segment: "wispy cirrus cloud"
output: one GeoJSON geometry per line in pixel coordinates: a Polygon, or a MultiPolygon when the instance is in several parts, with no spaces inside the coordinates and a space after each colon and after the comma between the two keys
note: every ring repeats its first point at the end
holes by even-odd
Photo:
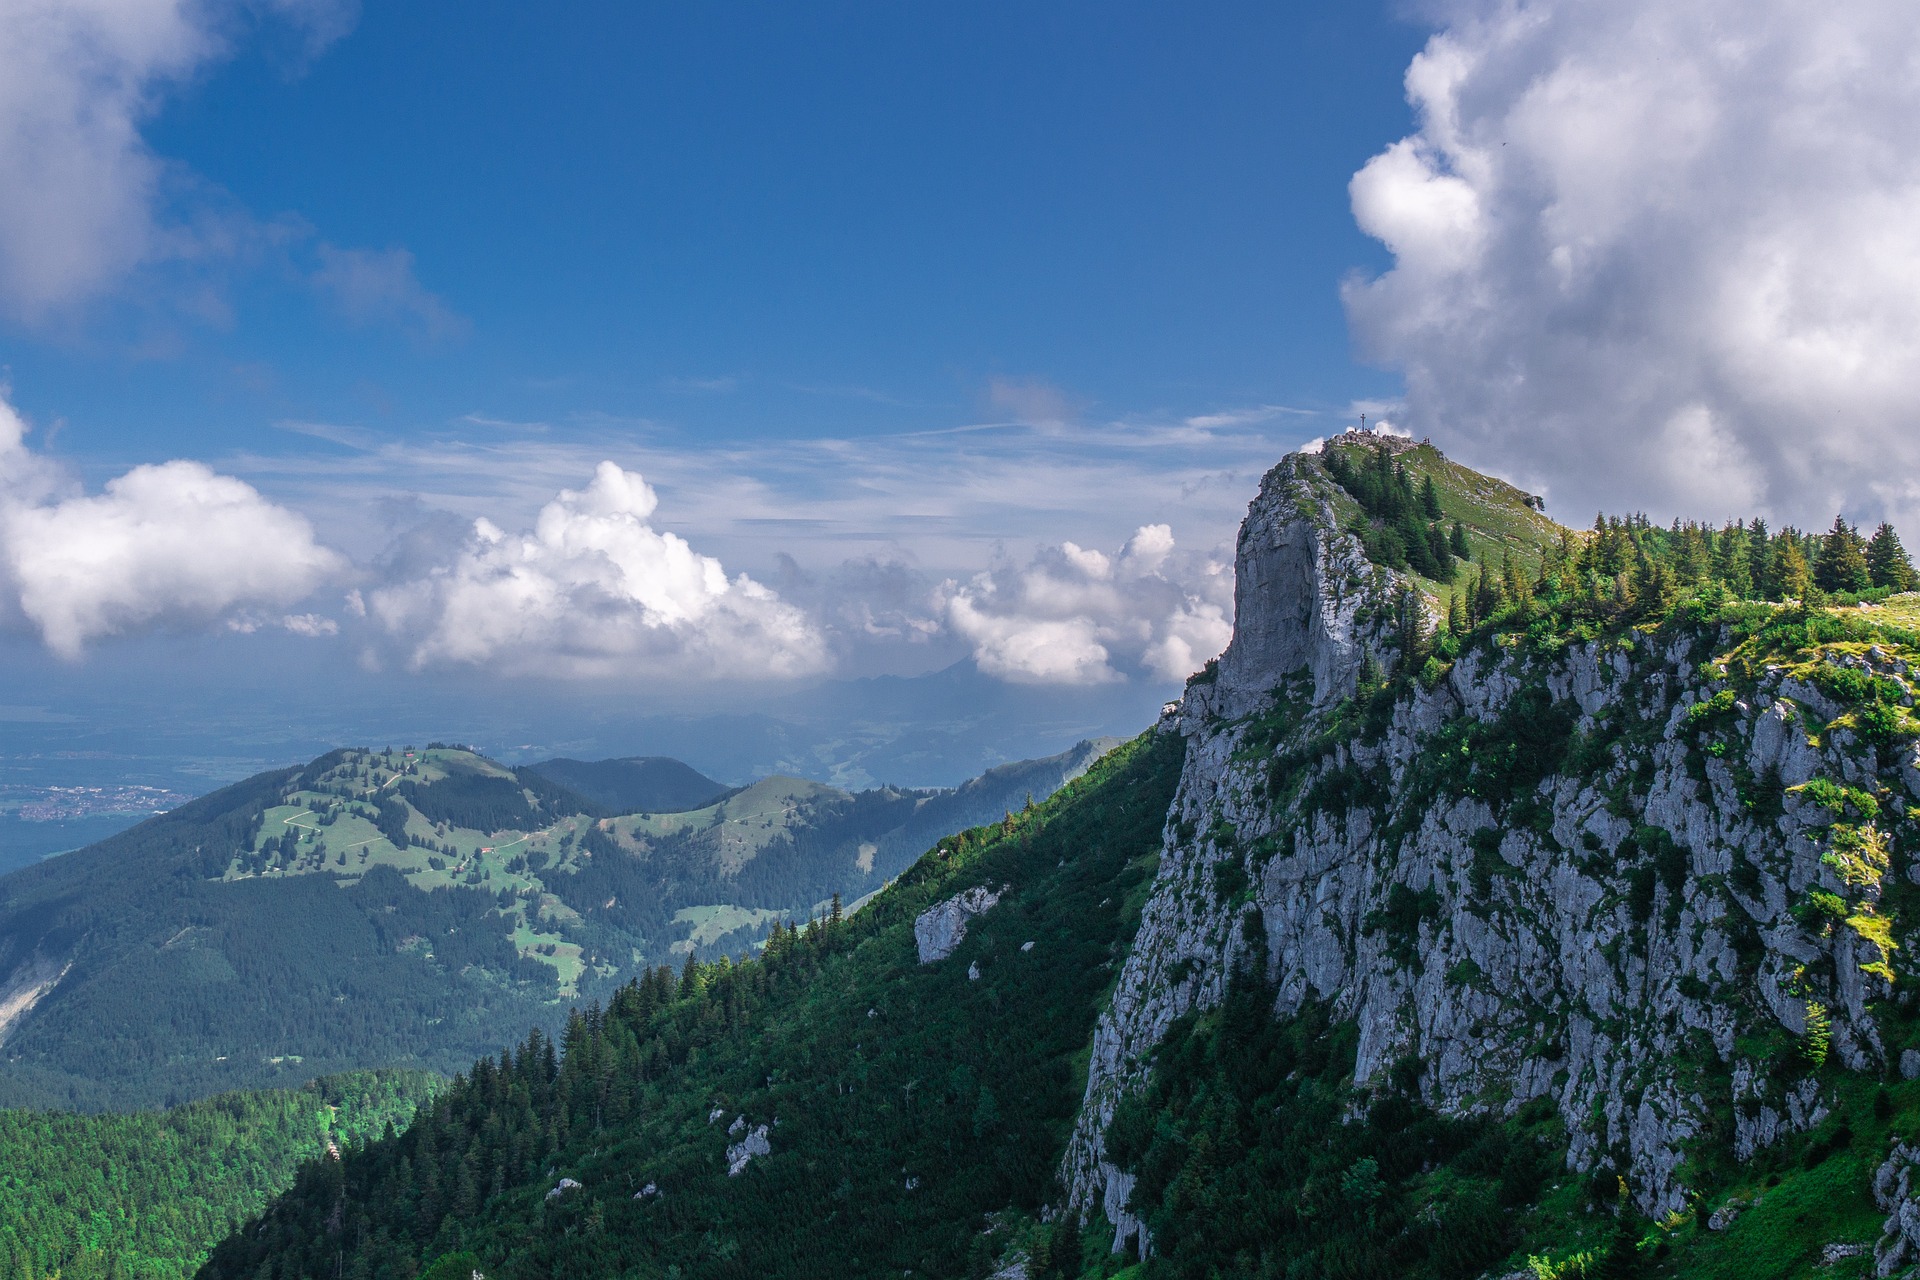
{"type": "Polygon", "coordinates": [[[383,250],[342,248],[323,242],[314,249],[318,263],[308,281],[349,321],[359,324],[382,323],[396,326],[419,340],[434,341],[464,336],[471,325],[419,282],[413,254],[404,248],[393,247],[383,250]]]}
{"type": "MultiPolygon", "coordinates": [[[[660,423],[587,415],[563,423],[519,420],[475,411],[430,431],[378,432],[357,424],[281,422],[291,449],[183,464],[231,500],[303,522],[312,563],[283,563],[277,595],[236,572],[234,592],[169,616],[246,631],[269,627],[369,648],[383,663],[424,670],[467,667],[500,673],[698,679],[729,669],[785,679],[812,671],[919,671],[968,654],[1001,679],[1046,683],[1178,679],[1214,653],[1228,634],[1232,535],[1261,474],[1317,420],[1291,415],[1191,414],[1099,423],[975,424],[881,435],[690,443],[660,423]],[[348,612],[310,594],[326,582],[355,587],[348,612]]],[[[270,555],[290,543],[234,519],[230,542],[270,555]]],[[[128,614],[122,630],[167,622],[128,614]]]]}
{"type": "Polygon", "coordinates": [[[742,378],[736,375],[719,375],[703,377],[672,377],[664,380],[663,384],[669,391],[698,394],[727,394],[739,389],[743,382],[742,378]]]}
{"type": "MultiPolygon", "coordinates": [[[[466,531],[482,520],[495,530],[542,526],[555,493],[602,465],[644,474],[661,499],[648,527],[673,534],[802,611],[831,660],[863,671],[918,668],[970,653],[990,672],[1009,679],[1071,684],[1118,678],[1177,679],[1224,644],[1231,612],[1231,539],[1261,474],[1297,440],[1299,415],[1279,415],[1286,436],[1265,421],[1229,427],[1193,425],[1192,415],[1141,422],[1033,426],[985,424],[876,436],[714,443],[692,450],[658,423],[510,424],[465,420],[437,433],[371,437],[358,430],[290,423],[288,428],[340,447],[336,452],[222,460],[314,512],[365,562],[404,559],[413,567],[375,575],[417,584],[445,581],[454,562],[478,565],[521,556],[529,544],[512,536],[472,545],[466,531]],[[394,519],[368,518],[381,502],[394,519]]],[[[435,613],[389,610],[389,639],[413,637],[435,613]]],[[[415,657],[431,666],[454,651],[435,641],[415,657]]]]}
{"type": "Polygon", "coordinates": [[[984,398],[989,406],[1008,415],[1014,423],[1031,426],[1062,426],[1075,417],[1081,408],[1063,389],[1042,378],[994,376],[987,381],[984,398]]]}
{"type": "Polygon", "coordinates": [[[1260,405],[1237,408],[1223,409],[1208,413],[1189,416],[1183,420],[1186,426],[1207,430],[1260,424],[1291,416],[1307,418],[1318,417],[1320,412],[1314,410],[1280,405],[1260,405]]]}
{"type": "Polygon", "coordinates": [[[816,572],[848,560],[904,560],[937,581],[973,574],[1003,546],[1022,556],[1068,537],[1093,546],[1120,546],[1143,523],[1169,523],[1185,547],[1229,543],[1261,475],[1285,452],[1329,421],[1287,415],[1269,422],[1230,427],[1194,426],[1182,417],[1039,427],[993,424],[860,436],[688,442],[662,424],[610,417],[509,425],[490,418],[484,431],[459,423],[397,436],[349,426],[288,422],[287,429],[339,446],[324,452],[232,455],[219,460],[220,468],[255,479],[309,511],[339,544],[374,555],[367,503],[401,493],[464,519],[527,520],[559,489],[575,485],[604,458],[644,474],[662,496],[675,528],[727,562],[768,574],[781,551],[816,572]]]}

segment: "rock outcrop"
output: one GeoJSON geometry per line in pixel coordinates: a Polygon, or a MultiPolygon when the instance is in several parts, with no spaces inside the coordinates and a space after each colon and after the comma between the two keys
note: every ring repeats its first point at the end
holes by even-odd
{"type": "MultiPolygon", "coordinates": [[[[1731,1112],[1733,1151],[1742,1158],[1828,1115],[1813,1072],[1780,1068],[1833,1055],[1849,1068],[1882,1070],[1886,1054],[1867,1006],[1890,989],[1891,937],[1876,907],[1889,856],[1881,825],[1920,795],[1920,770],[1863,741],[1840,705],[1799,670],[1763,669],[1737,689],[1713,661],[1732,641],[1710,625],[1543,646],[1485,642],[1361,710],[1348,700],[1369,653],[1386,669],[1397,660],[1383,620],[1416,581],[1368,563],[1358,539],[1339,526],[1331,481],[1316,458],[1294,455],[1268,474],[1239,536],[1236,632],[1212,679],[1196,677],[1170,720],[1189,742],[1153,894],[1095,1041],[1085,1098],[1062,1172],[1073,1208],[1104,1211],[1120,1246],[1146,1232],[1130,1202],[1135,1178],[1108,1159],[1103,1135],[1121,1099],[1148,1079],[1155,1047],[1178,1016],[1219,1003],[1235,964],[1263,959],[1283,1017],[1314,1001],[1358,1027],[1355,1084],[1366,1090],[1413,1078],[1424,1101],[1448,1113],[1510,1113],[1531,1099],[1550,1098],[1567,1126],[1570,1167],[1619,1171],[1642,1210],[1657,1217],[1685,1204],[1681,1151],[1719,1109],[1731,1112]]],[[[1822,655],[1907,690],[1905,667],[1870,653],[1822,655]]]]}
{"type": "Polygon", "coordinates": [[[945,958],[957,949],[966,934],[969,922],[998,904],[1001,893],[985,886],[976,886],[933,906],[917,917],[914,928],[919,963],[928,964],[945,958]]]}
{"type": "Polygon", "coordinates": [[[736,1143],[729,1146],[726,1153],[728,1177],[737,1176],[745,1170],[753,1158],[770,1154],[769,1125],[762,1124],[749,1131],[736,1143]]]}
{"type": "Polygon", "coordinates": [[[1889,1277],[1920,1260],[1920,1186],[1915,1176],[1916,1166],[1920,1166],[1920,1146],[1898,1142],[1874,1174],[1873,1191],[1875,1202],[1888,1214],[1881,1239],[1875,1250],[1875,1275],[1889,1277]]]}

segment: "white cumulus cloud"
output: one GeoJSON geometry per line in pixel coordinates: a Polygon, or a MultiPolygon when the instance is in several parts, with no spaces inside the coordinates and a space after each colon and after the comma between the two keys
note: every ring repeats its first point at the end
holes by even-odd
{"type": "Polygon", "coordinates": [[[1372,159],[1350,183],[1357,222],[1394,253],[1393,269],[1347,287],[1348,312],[1364,348],[1406,374],[1406,425],[1540,490],[1567,516],[1631,506],[1716,517],[1754,512],[1820,525],[1841,507],[1857,519],[1920,514],[1920,218],[1920,25],[1908,0],[1699,0],[1679,5],[1643,0],[1456,0],[1405,78],[1419,128],[1372,159]]]}
{"type": "Polygon", "coordinates": [[[1016,683],[1093,684],[1122,680],[1133,670],[1164,680],[1182,680],[1219,652],[1231,637],[1232,570],[1218,560],[1177,556],[1169,525],[1143,525],[1115,556],[1067,542],[1041,551],[1025,566],[1000,566],[961,582],[948,580],[938,593],[947,624],[972,646],[974,660],[984,672],[1016,683]]]}
{"type": "Polygon", "coordinates": [[[139,466],[108,482],[99,494],[80,493],[50,463],[25,445],[26,424],[9,404],[0,403],[0,609],[28,622],[57,655],[76,660],[88,644],[104,637],[156,627],[203,626],[244,610],[290,606],[346,567],[342,557],[317,543],[307,519],[268,501],[249,485],[191,460],[139,466]]]}
{"type": "Polygon", "coordinates": [[[412,667],[451,664],[481,665],[524,674],[670,676],[721,676],[742,679],[786,678],[821,672],[829,662],[822,636],[804,613],[744,574],[729,577],[719,560],[697,553],[683,538],[648,524],[659,500],[640,475],[603,461],[583,491],[564,490],[540,510],[533,529],[511,535],[484,517],[473,522],[470,536],[443,564],[365,594],[365,607],[387,632],[406,645],[412,667]]]}

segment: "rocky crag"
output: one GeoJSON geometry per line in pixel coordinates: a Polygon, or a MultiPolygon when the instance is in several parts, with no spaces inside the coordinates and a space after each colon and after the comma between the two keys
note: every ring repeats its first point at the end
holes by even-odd
{"type": "MultiPolygon", "coordinates": [[[[1240,533],[1235,638],[1162,722],[1188,745],[1153,893],[1096,1038],[1084,1104],[1062,1168],[1071,1205],[1116,1227],[1115,1247],[1150,1247],[1129,1171],[1110,1158],[1105,1134],[1120,1101],[1148,1081],[1156,1046],[1181,1014],[1218,1005],[1236,965],[1264,960],[1282,1018],[1315,1003],[1358,1028],[1357,1089],[1410,1088],[1441,1113],[1511,1115],[1532,1099],[1548,1099],[1564,1122],[1571,1170],[1617,1172],[1640,1210],[1655,1219],[1688,1207],[1708,1148],[1742,1161],[1826,1119],[1835,1074],[1898,1072],[1901,1050],[1881,1029],[1903,958],[1897,903],[1910,869],[1903,841],[1920,783],[1908,716],[1914,679],[1903,645],[1875,641],[1847,611],[1761,605],[1677,611],[1642,625],[1520,627],[1487,632],[1402,674],[1409,598],[1431,622],[1447,613],[1437,584],[1369,562],[1348,499],[1318,456],[1291,455],[1268,475],[1240,533]]],[[[1920,1255],[1920,1217],[1907,1194],[1912,1152],[1899,1148],[1875,1188],[1889,1217],[1882,1275],[1920,1255]]],[[[1509,547],[1539,565],[1544,537],[1509,547]]],[[[1900,599],[1852,614],[1893,616],[1900,599]]]]}

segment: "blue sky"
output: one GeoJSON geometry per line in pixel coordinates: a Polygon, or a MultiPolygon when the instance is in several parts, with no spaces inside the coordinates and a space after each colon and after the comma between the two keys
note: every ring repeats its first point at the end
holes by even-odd
{"type": "Polygon", "coordinates": [[[1344,272],[1386,262],[1347,211],[1346,178],[1409,123],[1397,82],[1424,33],[1371,6],[1224,6],[1201,19],[1153,5],[737,6],[724,18],[697,6],[427,4],[366,7],[349,33],[310,59],[273,22],[234,37],[235,54],[167,93],[144,133],[152,150],[258,222],[297,219],[307,229],[280,261],[222,267],[225,316],[201,320],[157,284],[97,300],[81,326],[8,337],[15,403],[39,420],[66,419],[60,447],[104,469],[127,460],[301,448],[274,424],[310,420],[399,435],[482,417],[570,428],[587,419],[643,420],[677,443],[887,433],[992,420],[991,379],[1044,382],[1092,419],[1183,416],[1273,402],[1343,412],[1351,398],[1392,394],[1394,378],[1351,361],[1337,287],[1344,272]],[[290,279],[318,243],[412,254],[414,275],[445,315],[425,320],[400,302],[355,316],[290,279]]]}
{"type": "MultiPolygon", "coordinates": [[[[341,736],[403,702],[422,723],[495,697],[491,732],[514,735],[506,704],[748,705],[823,682],[971,667],[994,687],[1085,694],[1084,728],[1133,724],[1231,634],[1233,532],[1262,472],[1282,454],[1369,411],[1535,491],[1575,525],[1599,508],[1718,518],[1920,520],[1920,157],[1911,139],[1917,30],[1897,0],[1815,10],[1791,2],[1455,0],[1399,5],[355,5],[352,0],[128,0],[114,5],[0,6],[0,365],[0,700],[38,725],[125,688],[178,689],[182,716],[225,724],[235,682],[300,697],[264,713],[308,738],[341,736]]],[[[1006,750],[1066,744],[1010,729],[1006,750]]]]}

